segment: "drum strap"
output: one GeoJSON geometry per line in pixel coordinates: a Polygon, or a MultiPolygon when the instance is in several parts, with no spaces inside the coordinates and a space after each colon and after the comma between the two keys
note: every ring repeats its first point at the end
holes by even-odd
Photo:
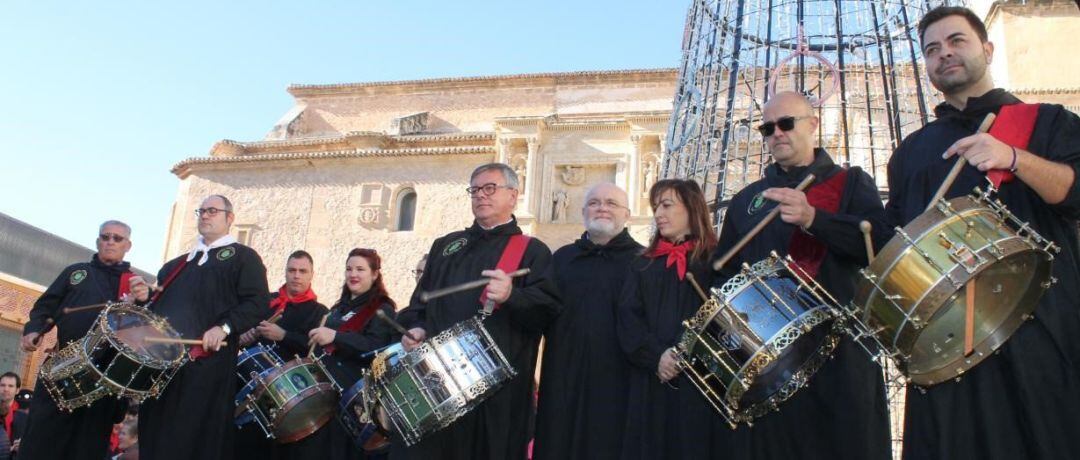
{"type": "Polygon", "coordinates": [[[159,288],[150,299],[150,303],[154,302],[160,296],[187,264],[187,260],[182,258],[177,265],[169,274],[159,288]]]}
{"type": "MultiPolygon", "coordinates": [[[[513,272],[519,268],[525,251],[529,243],[530,237],[520,234],[510,236],[509,240],[497,264],[496,269],[501,270],[505,273],[513,272]]],[[[482,312],[485,316],[493,313],[502,305],[488,299],[486,286],[479,299],[482,307],[482,312]]]]}
{"type": "MultiPolygon", "coordinates": [[[[816,276],[827,253],[826,245],[810,234],[796,228],[793,232],[789,245],[788,253],[792,258],[806,273],[812,277],[816,276]]],[[[831,213],[839,212],[841,201],[846,185],[847,169],[841,169],[827,179],[810,187],[806,192],[806,197],[809,204],[815,208],[831,213]]]]}
{"type": "MultiPolygon", "coordinates": [[[[1038,114],[1039,104],[1030,104],[1018,103],[1016,104],[1002,106],[992,127],[989,131],[990,135],[1002,142],[1014,148],[1027,149],[1038,114]]],[[[1011,182],[1014,178],[1014,174],[1008,169],[996,169],[987,172],[987,177],[995,188],[1000,188],[1000,184],[1011,182]]]]}

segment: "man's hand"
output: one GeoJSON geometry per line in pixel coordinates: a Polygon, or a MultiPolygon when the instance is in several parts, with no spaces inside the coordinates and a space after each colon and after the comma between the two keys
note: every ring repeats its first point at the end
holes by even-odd
{"type": "Polygon", "coordinates": [[[500,269],[494,270],[485,270],[481,272],[481,276],[489,277],[491,280],[487,286],[487,298],[497,303],[503,303],[508,299],[512,291],[512,278],[500,269]]]}
{"type": "Polygon", "coordinates": [[[265,321],[262,321],[257,327],[258,334],[263,337],[276,342],[283,340],[285,336],[285,330],[276,324],[265,321]]]}
{"type": "Polygon", "coordinates": [[[769,188],[762,193],[763,197],[769,200],[777,202],[780,210],[780,218],[787,223],[797,225],[805,229],[810,227],[813,222],[816,212],[815,208],[808,203],[806,196],[804,192],[788,188],[769,188]]]}
{"type": "Polygon", "coordinates": [[[219,326],[214,326],[205,332],[202,337],[203,349],[207,351],[216,351],[220,350],[222,343],[227,336],[224,330],[219,326]]]}
{"type": "Polygon", "coordinates": [[[258,332],[255,327],[246,332],[241,335],[239,339],[239,343],[241,347],[245,347],[249,345],[255,341],[259,336],[258,332]]]}
{"type": "Polygon", "coordinates": [[[29,352],[33,352],[37,350],[37,346],[40,339],[40,334],[36,332],[32,332],[23,336],[21,340],[21,346],[24,351],[29,352]]]}
{"type": "Polygon", "coordinates": [[[408,335],[403,335],[401,342],[405,351],[411,351],[420,345],[426,338],[426,331],[422,328],[413,328],[408,331],[419,340],[414,342],[408,335]]]}
{"type": "Polygon", "coordinates": [[[657,375],[662,382],[667,382],[675,378],[680,371],[673,349],[669,348],[662,354],[659,362],[657,375]]]}
{"type": "Polygon", "coordinates": [[[149,293],[150,291],[149,286],[141,276],[132,276],[129,281],[131,295],[137,302],[146,302],[149,298],[149,293]]]}
{"type": "Polygon", "coordinates": [[[1014,166],[1013,161],[1013,148],[986,133],[979,133],[958,140],[943,153],[943,158],[948,158],[955,155],[960,155],[971,165],[982,171],[987,171],[993,169],[1010,169],[1014,166]]]}

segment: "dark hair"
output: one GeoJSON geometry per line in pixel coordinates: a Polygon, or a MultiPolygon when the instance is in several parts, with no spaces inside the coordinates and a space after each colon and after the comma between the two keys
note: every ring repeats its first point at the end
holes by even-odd
{"type": "Polygon", "coordinates": [[[0,377],[0,381],[4,378],[14,378],[15,382],[16,388],[21,388],[21,377],[17,374],[11,371],[3,373],[0,377]]]}
{"type": "MultiPolygon", "coordinates": [[[[373,274],[381,270],[381,258],[377,252],[373,249],[359,248],[354,248],[349,253],[346,260],[347,265],[348,259],[354,257],[363,257],[368,263],[373,274]]],[[[396,304],[389,296],[384,284],[382,274],[379,272],[379,276],[373,281],[371,289],[372,294],[369,301],[384,303],[396,308],[396,304]]],[[[342,292],[337,304],[347,304],[351,296],[347,281],[343,283],[342,292]]]]}
{"type": "MultiPolygon", "coordinates": [[[[710,215],[703,191],[697,182],[691,180],[675,179],[658,180],[651,188],[649,196],[651,208],[655,211],[659,204],[660,197],[668,190],[673,190],[683,204],[687,208],[690,228],[692,237],[696,238],[697,242],[690,258],[693,261],[707,261],[717,244],[717,237],[710,219],[710,215]]],[[[653,235],[645,254],[652,253],[656,248],[661,237],[659,230],[653,235]]]]}
{"type": "Polygon", "coordinates": [[[304,258],[308,260],[313,266],[314,264],[313,259],[311,255],[307,251],[303,250],[297,250],[290,254],[287,260],[304,258]]]}
{"type": "Polygon", "coordinates": [[[982,43],[988,42],[988,34],[985,25],[979,17],[971,10],[965,7],[953,6],[939,6],[928,11],[918,23],[918,30],[921,43],[923,42],[926,29],[931,25],[949,16],[962,16],[976,32],[982,43]]]}

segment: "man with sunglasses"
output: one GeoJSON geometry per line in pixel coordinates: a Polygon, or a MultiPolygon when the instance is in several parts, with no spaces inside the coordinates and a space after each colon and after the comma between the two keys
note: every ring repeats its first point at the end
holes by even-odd
{"type": "MultiPolygon", "coordinates": [[[[852,299],[858,270],[868,264],[859,226],[864,219],[878,225],[884,210],[873,179],[859,168],[838,167],[824,149],[814,147],[819,121],[809,100],[796,92],[783,92],[773,95],[764,106],[759,130],[774,162],[766,168],[764,178],[745,187],[732,198],[725,215],[715,257],[720,258],[771,211],[778,208],[781,213],[724,266],[715,285],[719,287],[736,273],[744,263],[752,265],[773,253],[791,257],[799,267],[816,280],[844,306],[852,299]],[[816,177],[804,192],[793,189],[811,173],[816,177]]],[[[752,428],[740,427],[737,433],[748,459],[891,459],[889,425],[884,382],[881,371],[851,339],[840,340],[833,355],[789,400],[781,402],[778,409],[755,420],[752,428]]]]}
{"type": "MultiPolygon", "coordinates": [[[[944,197],[948,199],[966,195],[976,186],[986,189],[990,181],[998,181],[996,196],[1016,217],[1062,249],[1054,255],[1052,276],[1057,280],[1038,301],[1032,320],[1026,322],[992,355],[956,380],[907,391],[903,455],[910,459],[932,458],[969,459],[1067,458],[1080,451],[1080,425],[1075,421],[1080,409],[1080,313],[1080,243],[1077,236],[1077,221],[1080,216],[1080,185],[1076,179],[1080,161],[1080,118],[1059,105],[1023,103],[1013,95],[995,86],[990,71],[995,49],[979,16],[964,7],[939,7],[927,12],[918,26],[927,75],[946,100],[935,108],[936,119],[905,138],[889,161],[888,227],[904,226],[920,215],[956,160],[967,163],[944,197]],[[998,114],[990,133],[974,134],[987,113],[998,114]]],[[[1007,287],[997,295],[1011,295],[1007,287]]]]}
{"type": "MultiPolygon", "coordinates": [[[[475,168],[467,191],[471,200],[474,222],[472,226],[437,239],[430,249],[425,270],[407,307],[399,313],[398,320],[421,340],[435,335],[462,321],[475,317],[484,306],[492,306],[492,314],[483,322],[502,352],[518,374],[477,407],[446,428],[429,435],[411,448],[395,447],[391,457],[411,459],[524,459],[531,432],[529,426],[532,412],[533,378],[541,333],[555,317],[561,308],[551,270],[551,253],[544,243],[535,238],[520,240],[522,232],[513,214],[518,198],[518,178],[513,169],[502,163],[491,163],[475,168]],[[476,280],[479,276],[491,278],[486,288],[478,288],[422,302],[420,293],[476,280]],[[504,269],[497,269],[508,245],[524,242],[523,253],[519,252],[520,262],[504,269]],[[506,274],[520,268],[531,268],[530,274],[514,278],[506,274]]],[[[403,347],[409,351],[420,344],[406,337],[401,338],[403,347]]]]}
{"type": "MultiPolygon", "coordinates": [[[[64,314],[65,308],[85,306],[111,302],[132,300],[132,296],[146,298],[148,287],[143,279],[132,272],[124,257],[131,248],[131,229],[126,223],[110,219],[100,226],[96,243],[97,251],[88,262],[77,263],[65,268],[32,307],[21,343],[23,351],[34,352],[41,344],[41,339],[54,325],[57,329],[56,349],[60,349],[84,337],[101,313],[101,309],[90,309],[64,314]]],[[[19,447],[19,458],[101,459],[106,455],[113,424],[121,421],[125,410],[116,398],[104,398],[70,412],[61,411],[39,378],[35,387],[36,398],[29,415],[28,425],[19,447]]]]}
{"type": "Polygon", "coordinates": [[[266,269],[259,255],[251,248],[237,242],[229,232],[235,218],[231,202],[222,195],[210,195],[195,212],[199,235],[191,252],[165,263],[158,275],[160,288],[153,293],[148,308],[165,318],[184,339],[201,339],[202,345],[189,348],[190,361],[179,369],[159,397],[142,403],[139,414],[140,453],[150,459],[204,459],[233,458],[233,427],[236,387],[235,369],[240,335],[271,315],[266,269]]]}

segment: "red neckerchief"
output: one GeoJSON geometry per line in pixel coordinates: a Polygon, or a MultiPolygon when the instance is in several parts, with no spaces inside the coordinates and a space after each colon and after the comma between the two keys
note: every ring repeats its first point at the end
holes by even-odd
{"type": "Polygon", "coordinates": [[[670,268],[674,264],[676,268],[679,279],[684,280],[687,268],[687,253],[693,249],[695,245],[695,240],[687,240],[680,244],[675,245],[666,240],[661,238],[658,243],[657,247],[651,252],[650,257],[655,258],[665,255],[667,255],[666,267],[670,268]]]}
{"type": "MultiPolygon", "coordinates": [[[[336,329],[337,332],[357,332],[363,329],[371,318],[374,316],[376,311],[382,306],[383,302],[381,298],[371,300],[352,316],[349,320],[345,322],[336,329]]],[[[333,354],[336,348],[332,343],[322,348],[328,353],[333,354]]]]}
{"type": "Polygon", "coordinates": [[[287,304],[298,304],[317,300],[317,296],[309,286],[308,290],[294,297],[289,297],[285,284],[279,289],[277,297],[271,300],[270,304],[270,308],[274,310],[272,316],[283,312],[287,304]]]}
{"type": "Polygon", "coordinates": [[[9,438],[9,442],[14,443],[14,435],[12,429],[12,425],[15,411],[19,409],[17,401],[12,401],[11,406],[9,411],[6,415],[4,419],[4,424],[6,432],[9,438]]]}
{"type": "MultiPolygon", "coordinates": [[[[788,253],[799,266],[804,271],[812,278],[816,276],[827,253],[827,246],[815,237],[796,228],[793,232],[789,245],[788,253]]],[[[841,169],[840,171],[822,182],[815,184],[806,190],[806,199],[810,206],[820,210],[836,214],[839,210],[840,203],[846,184],[847,169],[841,169]]]]}
{"type": "MultiPolygon", "coordinates": [[[[1002,142],[1013,147],[1021,149],[1027,149],[1038,114],[1039,104],[1029,104],[1020,103],[1002,106],[998,114],[997,119],[989,131],[990,135],[1002,142]]],[[[986,172],[989,180],[994,184],[995,188],[999,188],[1001,184],[1011,182],[1015,175],[1007,169],[995,169],[986,172]]]]}

